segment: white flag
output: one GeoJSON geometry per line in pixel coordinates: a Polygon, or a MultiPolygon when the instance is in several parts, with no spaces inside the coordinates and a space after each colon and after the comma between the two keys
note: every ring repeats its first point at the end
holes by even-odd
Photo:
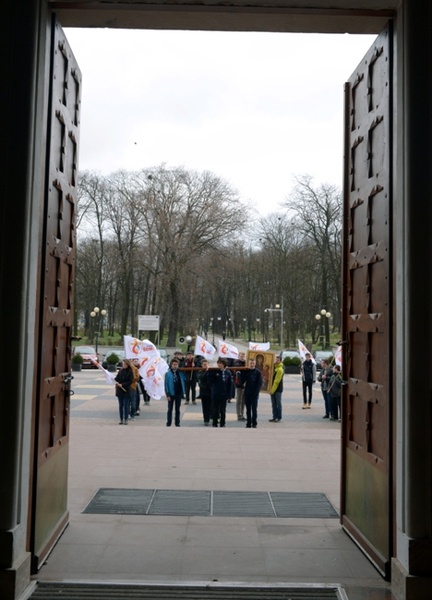
{"type": "Polygon", "coordinates": [[[169,368],[166,361],[159,356],[148,357],[147,355],[139,359],[141,364],[139,372],[144,382],[144,387],[151,398],[160,399],[164,393],[164,382],[163,377],[169,368]]]}
{"type": "Polygon", "coordinates": [[[155,369],[160,373],[158,374],[164,375],[168,371],[169,367],[166,361],[162,357],[158,356],[150,357],[148,361],[143,360],[143,364],[149,372],[149,375],[146,374],[146,376],[151,376],[151,372],[148,370],[155,369]]]}
{"type": "Polygon", "coordinates": [[[334,355],[334,357],[336,365],[340,366],[341,368],[342,364],[342,347],[343,346],[339,345],[334,355]]]}
{"type": "Polygon", "coordinates": [[[157,369],[152,376],[145,379],[145,388],[147,392],[152,399],[159,400],[163,396],[165,392],[164,387],[164,381],[163,377],[159,374],[157,369]]]}
{"type": "Polygon", "coordinates": [[[143,340],[141,341],[134,337],[125,335],[123,338],[124,342],[125,357],[129,359],[156,356],[160,355],[155,345],[151,341],[147,340],[143,340]]]}
{"type": "Polygon", "coordinates": [[[115,383],[114,382],[114,378],[116,377],[116,373],[114,372],[110,372],[108,371],[104,368],[95,360],[91,358],[92,361],[95,365],[99,369],[103,372],[106,383],[111,384],[115,383]]]}
{"type": "Polygon", "coordinates": [[[249,350],[258,351],[268,351],[270,348],[270,344],[269,342],[263,343],[259,343],[249,342],[249,350]]]}
{"type": "Polygon", "coordinates": [[[311,359],[314,364],[316,364],[316,361],[312,354],[302,342],[298,338],[298,343],[299,353],[301,357],[302,361],[304,361],[306,353],[308,353],[311,355],[311,359]]]}
{"type": "Polygon", "coordinates": [[[219,356],[226,358],[230,358],[237,359],[239,354],[238,349],[234,346],[226,342],[219,339],[218,340],[218,350],[219,356]]]}
{"type": "Polygon", "coordinates": [[[216,351],[213,345],[203,338],[197,335],[196,338],[196,342],[194,352],[195,355],[202,356],[208,360],[212,360],[216,351]]]}

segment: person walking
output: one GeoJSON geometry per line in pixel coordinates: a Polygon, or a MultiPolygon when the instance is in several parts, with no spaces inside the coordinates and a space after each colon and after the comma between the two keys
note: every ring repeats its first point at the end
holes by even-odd
{"type": "Polygon", "coordinates": [[[210,422],[211,412],[211,391],[210,384],[208,379],[209,371],[209,363],[207,359],[202,359],[201,366],[202,370],[198,372],[197,376],[199,388],[199,393],[201,401],[204,424],[206,426],[208,426],[210,422]]]}
{"type": "Polygon", "coordinates": [[[228,399],[232,397],[232,389],[233,385],[231,372],[227,368],[227,358],[219,357],[217,361],[217,365],[218,369],[214,371],[209,371],[208,378],[211,391],[211,404],[213,427],[217,427],[219,422],[220,427],[225,427],[226,419],[226,406],[228,399]]]}
{"type": "Polygon", "coordinates": [[[316,380],[316,364],[312,360],[311,353],[305,353],[305,359],[301,365],[301,369],[303,392],[303,409],[310,409],[312,401],[312,387],[316,380]]]}
{"type": "Polygon", "coordinates": [[[276,423],[282,421],[282,399],[283,385],[284,367],[281,360],[281,356],[275,356],[274,367],[271,390],[272,418],[268,421],[276,423]]]}
{"type": "Polygon", "coordinates": [[[115,383],[115,393],[118,400],[120,420],[119,425],[127,425],[129,417],[131,400],[131,386],[135,378],[135,367],[129,359],[124,359],[122,362],[122,366],[114,379],[115,383]]]}
{"type": "Polygon", "coordinates": [[[170,367],[165,376],[165,392],[168,404],[166,427],[170,427],[172,423],[172,415],[174,409],[175,411],[175,426],[180,428],[180,412],[181,400],[185,393],[185,386],[183,373],[178,371],[179,365],[178,359],[173,358],[170,363],[170,367]]]}
{"type": "Polygon", "coordinates": [[[330,378],[332,374],[333,370],[329,363],[328,359],[322,359],[321,363],[322,367],[320,373],[319,371],[318,380],[321,384],[321,389],[324,401],[325,409],[325,414],[322,418],[329,418],[331,414],[330,396],[328,392],[328,387],[330,378]]]}
{"type": "MultiPolygon", "coordinates": [[[[245,404],[244,399],[244,384],[241,379],[241,372],[237,371],[235,375],[236,408],[237,420],[240,421],[245,421],[246,419],[244,415],[245,404]]],[[[238,358],[234,360],[233,367],[246,367],[245,352],[239,352],[238,358]]]]}
{"type": "Polygon", "coordinates": [[[246,428],[257,428],[257,411],[259,395],[263,381],[261,371],[257,368],[255,359],[250,358],[248,362],[248,369],[241,372],[241,377],[244,384],[244,397],[246,409],[246,428]]]}

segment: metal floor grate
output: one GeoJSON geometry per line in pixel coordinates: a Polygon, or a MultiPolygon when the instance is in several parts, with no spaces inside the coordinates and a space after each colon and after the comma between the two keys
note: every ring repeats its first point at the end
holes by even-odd
{"type": "Polygon", "coordinates": [[[338,514],[324,493],[261,492],[171,490],[100,488],[82,513],[93,514],[158,515],[183,516],[218,516],[296,518],[337,518],[338,514]]]}
{"type": "Polygon", "coordinates": [[[301,585],[278,587],[264,587],[256,586],[250,587],[232,586],[167,586],[129,585],[42,582],[37,584],[36,589],[28,600],[55,600],[59,598],[63,600],[201,600],[343,600],[347,598],[343,590],[338,586],[330,585],[301,585]]]}

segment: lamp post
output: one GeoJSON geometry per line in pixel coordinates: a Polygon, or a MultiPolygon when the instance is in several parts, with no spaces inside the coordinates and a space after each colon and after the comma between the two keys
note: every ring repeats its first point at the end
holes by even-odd
{"type": "Polygon", "coordinates": [[[260,318],[256,318],[257,328],[257,336],[256,336],[258,340],[259,335],[260,325],[260,318]]]}
{"type": "MultiPolygon", "coordinates": [[[[327,329],[328,327],[328,322],[332,315],[330,312],[326,311],[326,309],[321,309],[320,313],[315,314],[315,319],[320,323],[321,335],[320,333],[322,348],[323,352],[325,348],[325,334],[324,336],[325,322],[327,325],[327,329]],[[324,320],[327,319],[327,321],[324,320]]],[[[326,343],[328,345],[330,345],[329,336],[327,336],[326,343]]]]}
{"type": "Polygon", "coordinates": [[[276,303],[275,308],[265,308],[264,311],[267,312],[279,312],[280,314],[280,341],[282,351],[283,349],[283,306],[277,304],[276,303]]]}
{"type": "Polygon", "coordinates": [[[90,315],[95,321],[96,331],[95,329],[94,333],[96,340],[95,349],[96,355],[98,352],[98,345],[99,331],[101,316],[102,318],[102,322],[105,315],[106,317],[107,311],[104,309],[100,310],[100,308],[96,306],[90,313],[90,315]]]}
{"type": "Polygon", "coordinates": [[[214,320],[212,316],[210,319],[210,324],[212,332],[212,339],[213,347],[215,343],[214,330],[214,320]]]}
{"type": "Polygon", "coordinates": [[[222,318],[223,317],[219,316],[217,318],[218,323],[218,327],[217,329],[218,335],[221,335],[221,322],[222,318]]]}

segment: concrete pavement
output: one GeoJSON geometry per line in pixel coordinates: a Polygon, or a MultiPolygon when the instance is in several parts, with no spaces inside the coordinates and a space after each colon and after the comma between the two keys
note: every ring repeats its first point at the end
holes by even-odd
{"type": "Polygon", "coordinates": [[[260,396],[258,429],[247,429],[235,416],[235,403],[228,404],[226,429],[203,427],[201,404],[182,406],[181,428],[165,427],[166,400],[153,401],[141,409],[141,416],[126,427],[118,425],[118,410],[113,388],[105,383],[101,372],[90,370],[74,374],[71,408],[69,495],[70,524],[37,576],[39,580],[158,582],[289,583],[338,583],[344,587],[350,600],[382,600],[391,598],[388,585],[341,528],[338,519],[174,516],[83,514],[84,509],[99,488],[307,492],[322,492],[339,512],[340,424],[323,419],[323,401],[318,384],[314,388],[312,410],[302,410],[300,376],[284,376],[283,421],[271,424],[270,398],[266,393],[260,396]]]}

